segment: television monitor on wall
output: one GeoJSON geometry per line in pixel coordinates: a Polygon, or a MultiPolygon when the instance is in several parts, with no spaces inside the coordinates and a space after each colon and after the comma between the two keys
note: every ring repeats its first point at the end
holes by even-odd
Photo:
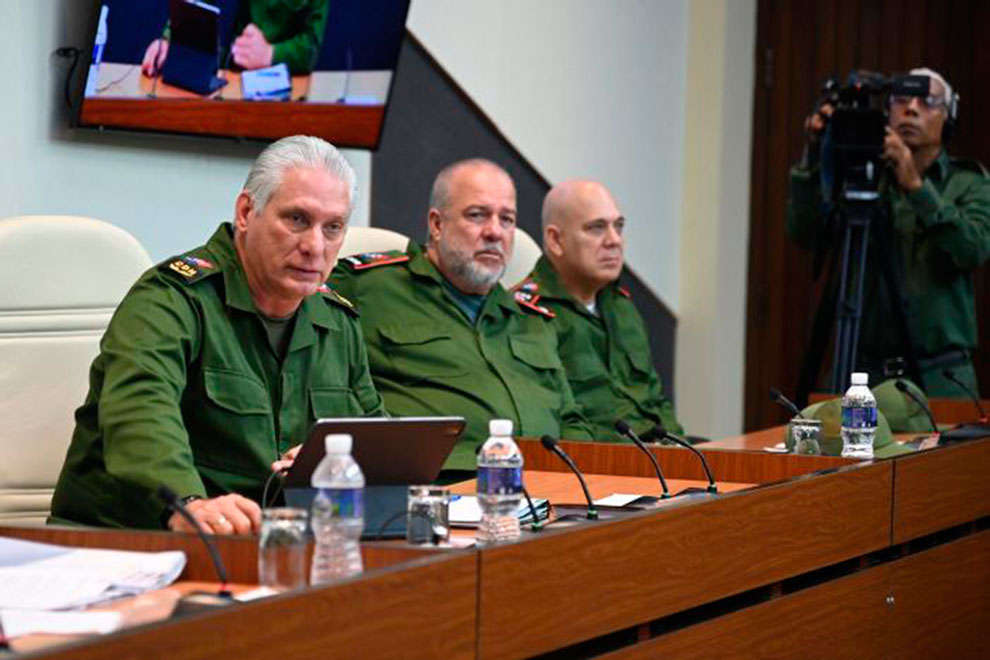
{"type": "Polygon", "coordinates": [[[341,147],[377,148],[409,7],[409,0],[99,0],[93,6],[91,29],[79,82],[76,126],[272,140],[292,134],[318,135],[341,147]]]}

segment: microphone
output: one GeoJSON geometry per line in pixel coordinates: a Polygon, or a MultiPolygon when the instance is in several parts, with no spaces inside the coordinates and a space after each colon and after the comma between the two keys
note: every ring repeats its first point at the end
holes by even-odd
{"type": "Polygon", "coordinates": [[[227,589],[228,582],[227,573],[216,548],[199,523],[191,514],[174,491],[163,483],[157,490],[157,495],[169,508],[176,512],[190,524],[196,531],[200,538],[207,548],[221,585],[217,595],[223,598],[232,599],[232,593],[227,589]]]}
{"type": "Polygon", "coordinates": [[[586,517],[590,520],[598,520],[598,513],[594,506],[591,496],[584,478],[582,474],[568,454],[564,450],[560,448],[557,440],[550,435],[543,435],[540,441],[544,448],[560,457],[570,469],[577,477],[581,486],[588,505],[586,517]]]}
{"type": "Polygon", "coordinates": [[[539,532],[543,530],[543,525],[538,518],[536,509],[529,493],[527,489],[523,485],[522,491],[528,504],[528,507],[533,521],[530,525],[530,531],[535,532],[539,532]]]}
{"type": "Polygon", "coordinates": [[[698,457],[701,462],[709,483],[707,487],[707,492],[715,494],[718,490],[707,460],[702,453],[685,440],[667,431],[661,423],[655,426],[655,436],[661,439],[666,438],[691,451],[698,457]]]}
{"type": "Polygon", "coordinates": [[[628,424],[622,419],[617,419],[615,423],[615,429],[622,435],[630,439],[636,446],[640,450],[647,455],[653,465],[654,469],[662,487],[662,492],[661,499],[667,499],[671,497],[668,486],[656,456],[646,447],[644,442],[634,433],[628,424]]]}
{"type": "Polygon", "coordinates": [[[950,369],[945,369],[942,373],[944,377],[951,381],[964,391],[974,402],[979,412],[981,423],[985,423],[987,419],[987,415],[978,396],[971,389],[955,376],[954,372],[950,369]]]}
{"type": "Polygon", "coordinates": [[[801,411],[794,403],[784,396],[778,388],[770,386],[769,393],[771,400],[781,405],[789,410],[796,417],[801,417],[801,411]]]}
{"type": "Polygon", "coordinates": [[[913,400],[927,415],[934,434],[938,435],[939,431],[932,413],[924,401],[913,392],[910,389],[904,381],[899,379],[895,383],[895,387],[901,392],[913,400]]]}

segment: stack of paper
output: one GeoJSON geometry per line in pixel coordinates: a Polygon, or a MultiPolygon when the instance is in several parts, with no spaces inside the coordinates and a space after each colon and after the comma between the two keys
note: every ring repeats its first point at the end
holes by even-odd
{"type": "Polygon", "coordinates": [[[77,549],[0,537],[0,619],[10,637],[40,628],[48,632],[75,632],[81,627],[103,632],[116,626],[116,618],[106,615],[98,620],[88,617],[41,616],[39,612],[79,608],[122,596],[128,596],[164,587],[175,581],[185,567],[186,557],[182,551],[151,553],[94,549],[77,549]]]}
{"type": "MultiPolygon", "coordinates": [[[[480,523],[482,511],[476,496],[467,495],[463,496],[452,496],[449,508],[449,521],[452,526],[463,527],[477,527],[480,523]]],[[[517,508],[515,515],[523,525],[533,522],[528,502],[523,498],[517,508]]],[[[545,520],[549,514],[549,501],[544,498],[534,498],[533,503],[537,515],[540,520],[545,520]]]]}

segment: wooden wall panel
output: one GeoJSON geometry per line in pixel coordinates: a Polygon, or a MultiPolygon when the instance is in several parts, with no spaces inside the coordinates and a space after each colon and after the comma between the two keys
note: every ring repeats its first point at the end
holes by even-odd
{"type": "MultiPolygon", "coordinates": [[[[835,74],[844,79],[852,68],[868,68],[889,74],[925,64],[943,72],[961,95],[959,133],[949,146],[953,156],[977,159],[990,165],[990,132],[983,118],[990,115],[990,86],[985,84],[985,72],[990,70],[990,49],[982,44],[990,29],[990,4],[982,0],[846,0],[812,3],[801,0],[758,0],[752,163],[750,247],[747,308],[745,429],[754,430],[786,422],[786,412],[767,398],[768,387],[777,386],[790,395],[796,388],[799,369],[822,288],[811,276],[811,254],[792,245],[785,235],[788,170],[799,157],[804,144],[803,120],[818,96],[823,79],[835,74]]],[[[983,265],[974,276],[981,337],[990,336],[990,266],[983,265]]],[[[973,358],[983,392],[990,392],[990,346],[986,341],[973,358]]]]}

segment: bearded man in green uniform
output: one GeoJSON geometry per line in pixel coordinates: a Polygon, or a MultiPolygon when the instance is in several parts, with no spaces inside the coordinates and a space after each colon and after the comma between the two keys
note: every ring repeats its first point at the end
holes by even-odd
{"type": "Polygon", "coordinates": [[[676,419],[671,402],[663,395],[659,376],[654,367],[644,323],[631,300],[629,292],[618,283],[624,264],[624,218],[611,194],[599,182],[574,180],[558,184],[545,197],[542,214],[544,253],[528,278],[515,289],[516,300],[527,308],[549,310],[554,316],[550,324],[557,334],[560,354],[575,399],[590,423],[595,439],[622,439],[614,428],[616,420],[623,418],[638,435],[647,435],[658,422],[673,433],[684,432],[676,419]]]}
{"type": "Polygon", "coordinates": [[[302,441],[316,418],[383,414],[382,402],[371,381],[360,326],[352,304],[325,286],[326,279],[345,235],[355,193],[355,172],[334,147],[318,138],[295,136],[275,142],[259,155],[235,204],[235,222],[222,224],[205,245],[165,262],[143,274],[120,304],[101,342],[101,351],[91,367],[89,394],[76,413],[76,426],[53,499],[52,520],[96,525],[189,530],[182,518],[167,511],[154,493],[162,483],[187,500],[187,508],[206,529],[219,534],[248,532],[259,529],[262,488],[274,462],[302,441]]]}
{"type": "Polygon", "coordinates": [[[426,247],[411,243],[406,252],[373,253],[344,258],[332,274],[331,285],[359,306],[372,376],[390,414],[405,416],[430,415],[463,415],[468,422],[464,435],[444,466],[448,470],[475,469],[475,448],[487,437],[490,418],[512,419],[516,435],[537,436],[544,434],[588,440],[588,429],[576,409],[557,351],[556,339],[546,318],[525,313],[498,282],[512,253],[516,219],[516,191],[509,174],[492,162],[478,159],[459,162],[445,168],[437,177],[431,193],[426,247]]]}
{"type": "MultiPolygon", "coordinates": [[[[976,392],[978,388],[971,355],[978,341],[972,272],[990,256],[990,177],[980,164],[951,160],[944,147],[947,121],[954,123],[957,98],[945,78],[930,69],[913,69],[911,74],[929,77],[928,96],[892,96],[884,152],[890,171],[882,202],[890,205],[892,226],[888,251],[895,271],[914,349],[928,396],[957,397],[966,396],[957,385],[942,376],[947,368],[976,392]]],[[[788,234],[799,246],[810,249],[831,246],[838,240],[832,223],[823,215],[820,176],[821,134],[833,109],[826,103],[806,120],[808,141],[803,158],[791,171],[787,221],[788,234]]],[[[908,356],[897,354],[900,343],[894,305],[883,287],[879,260],[869,253],[856,370],[870,372],[872,382],[882,382],[885,370],[908,356]]]]}

